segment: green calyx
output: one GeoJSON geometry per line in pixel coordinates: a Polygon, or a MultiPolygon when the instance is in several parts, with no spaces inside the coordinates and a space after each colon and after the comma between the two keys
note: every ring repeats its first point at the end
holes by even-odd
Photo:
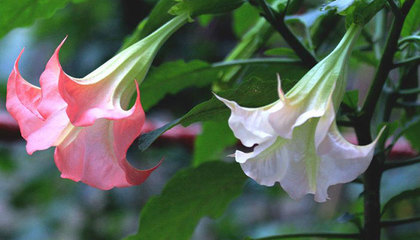
{"type": "Polygon", "coordinates": [[[352,24],[345,35],[337,46],[332,52],[309,71],[286,95],[292,102],[301,102],[309,96],[313,99],[320,103],[326,103],[331,95],[332,94],[334,105],[339,104],[343,96],[346,83],[345,72],[348,56],[349,58],[353,46],[361,29],[359,25],[352,24]]]}

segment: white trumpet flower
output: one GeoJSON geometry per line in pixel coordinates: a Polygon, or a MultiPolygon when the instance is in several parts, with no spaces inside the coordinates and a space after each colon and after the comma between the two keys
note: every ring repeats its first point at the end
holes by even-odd
{"type": "Polygon", "coordinates": [[[231,109],[231,115],[229,119],[229,125],[237,138],[247,147],[254,147],[252,152],[247,153],[237,150],[234,155],[236,160],[241,166],[246,175],[262,185],[271,186],[278,182],[291,198],[298,199],[309,193],[314,194],[315,201],[323,202],[328,199],[327,188],[332,185],[349,182],[356,178],[368,168],[374,153],[374,148],[378,138],[370,144],[365,146],[360,146],[352,144],[342,137],[338,130],[335,120],[337,110],[344,94],[346,82],[345,77],[345,66],[353,45],[360,31],[360,27],[352,25],[336,48],[325,58],[315,66],[286,94],[282,92],[280,78],[278,82],[278,88],[279,100],[269,105],[257,108],[248,108],[239,106],[236,102],[230,101],[217,96],[222,101],[231,109]]]}

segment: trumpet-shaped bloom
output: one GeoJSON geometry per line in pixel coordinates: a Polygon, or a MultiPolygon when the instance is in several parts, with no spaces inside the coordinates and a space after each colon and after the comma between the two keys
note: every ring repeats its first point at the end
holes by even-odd
{"type": "Polygon", "coordinates": [[[282,187],[292,198],[297,199],[308,193],[314,194],[316,201],[322,202],[328,199],[327,190],[329,186],[341,183],[345,183],[353,180],[367,169],[373,156],[374,148],[376,141],[366,146],[359,146],[351,144],[340,135],[335,122],[335,114],[344,93],[345,84],[344,71],[346,62],[352,46],[359,31],[358,27],[352,26],[334,51],[309,71],[288,93],[284,94],[281,88],[280,77],[278,86],[279,100],[269,105],[258,108],[249,108],[241,107],[235,102],[218,97],[222,101],[231,109],[231,115],[229,119],[229,125],[238,139],[247,147],[254,147],[252,152],[245,153],[237,150],[235,154],[236,161],[240,163],[244,173],[260,184],[270,186],[278,182],[282,187]]]}
{"type": "Polygon", "coordinates": [[[64,73],[59,62],[59,51],[64,41],[60,45],[53,54],[40,78],[40,88],[32,85],[23,79],[18,70],[19,55],[8,81],[6,108],[17,121],[23,137],[27,142],[26,149],[29,154],[55,146],[54,160],[61,173],[61,177],[83,182],[91,186],[105,190],[115,187],[124,187],[141,184],[157,166],[147,170],[138,170],[127,162],[126,153],[130,145],[141,133],[145,120],[145,115],[141,105],[139,89],[134,77],[144,78],[158,49],[169,36],[186,21],[186,16],[178,16],[147,37],[118,54],[110,60],[83,79],[75,79],[64,73]],[[130,101],[137,88],[137,97],[133,106],[128,110],[130,101]]]}
{"type": "Polygon", "coordinates": [[[70,77],[61,70],[58,85],[61,96],[68,105],[66,111],[72,123],[77,126],[86,126],[91,125],[97,118],[113,118],[111,119],[125,118],[129,112],[123,111],[128,105],[135,90],[133,79],[141,82],[144,79],[157,52],[161,46],[167,39],[174,32],[187,21],[188,15],[183,15],[177,16],[148,36],[142,40],[134,44],[109,60],[96,70],[81,79],[70,77]]]}

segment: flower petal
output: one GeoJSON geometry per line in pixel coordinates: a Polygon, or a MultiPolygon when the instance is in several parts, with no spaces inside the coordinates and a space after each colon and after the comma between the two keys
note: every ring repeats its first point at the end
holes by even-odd
{"type": "Polygon", "coordinates": [[[129,164],[126,159],[126,154],[127,150],[134,140],[140,135],[145,119],[144,113],[140,103],[139,94],[136,102],[131,110],[132,114],[128,118],[115,120],[99,119],[91,126],[82,128],[78,128],[78,133],[72,135],[71,139],[67,139],[57,146],[55,154],[55,160],[63,178],[68,178],[77,181],[81,181],[91,186],[105,190],[115,187],[125,187],[139,184],[146,180],[153,170],[155,170],[159,165],[147,170],[140,170],[136,169],[129,164]]]}
{"type": "MultiPolygon", "coordinates": [[[[277,134],[281,137],[291,139],[295,128],[303,124],[310,119],[323,116],[327,110],[329,100],[335,85],[335,82],[332,87],[323,86],[321,87],[329,90],[327,92],[314,90],[307,93],[302,93],[299,95],[290,97],[287,93],[284,97],[284,106],[272,112],[269,116],[269,122],[277,134]]],[[[329,85],[328,81],[322,82],[318,84],[329,85]]],[[[318,86],[311,86],[317,89],[318,86]]],[[[301,79],[298,84],[303,81],[301,79]]]]}
{"type": "Polygon", "coordinates": [[[267,141],[255,147],[253,152],[248,153],[244,153],[240,151],[236,151],[235,156],[236,160],[240,163],[245,174],[253,179],[258,183],[262,185],[271,186],[275,184],[275,182],[280,182],[288,169],[289,162],[293,154],[288,148],[288,140],[280,138],[274,138],[269,141],[267,141]]]}
{"type": "Polygon", "coordinates": [[[8,111],[18,123],[20,128],[21,133],[23,138],[27,139],[30,134],[41,126],[43,122],[43,119],[37,111],[36,106],[40,100],[41,90],[25,81],[20,74],[18,68],[18,63],[20,58],[23,51],[22,51],[16,61],[13,69],[9,77],[7,87],[7,94],[6,107],[8,111]]]}
{"type": "Polygon", "coordinates": [[[329,186],[352,181],[364,172],[368,167],[373,157],[375,145],[383,131],[382,129],[377,138],[370,145],[361,146],[355,145],[350,143],[341,136],[335,123],[331,127],[323,142],[319,146],[317,152],[321,156],[321,160],[317,180],[317,190],[315,194],[315,200],[319,202],[327,201],[328,197],[327,190],[329,186]]]}
{"type": "Polygon", "coordinates": [[[44,71],[41,75],[40,79],[40,83],[41,87],[42,97],[39,104],[37,108],[39,112],[45,119],[56,112],[61,110],[66,106],[66,102],[62,98],[58,91],[58,83],[60,75],[62,69],[59,60],[59,53],[61,46],[65,43],[66,37],[56,49],[53,55],[48,62],[44,71]]]}
{"type": "MultiPolygon", "coordinates": [[[[294,160],[289,161],[289,165],[287,170],[283,178],[280,182],[281,187],[285,190],[292,199],[300,199],[305,195],[309,193],[315,193],[315,188],[312,184],[309,178],[311,173],[313,169],[308,168],[308,161],[318,162],[318,159],[316,155],[309,156],[305,156],[302,151],[302,156],[294,159],[294,160]]],[[[297,154],[297,152],[294,153],[297,154]]]]}
{"type": "Polygon", "coordinates": [[[233,132],[236,138],[238,138],[244,146],[251,147],[256,144],[259,144],[273,137],[275,133],[268,121],[268,116],[272,110],[282,106],[282,102],[279,101],[273,104],[266,106],[258,108],[247,108],[239,106],[236,102],[225,99],[219,96],[215,95],[215,96],[231,109],[231,115],[229,119],[229,125],[233,132]]]}
{"type": "Polygon", "coordinates": [[[327,108],[325,113],[319,120],[316,127],[315,136],[315,148],[319,149],[318,148],[321,143],[325,138],[334,123],[335,119],[336,116],[332,99],[332,94],[327,104],[327,108]]]}
{"type": "Polygon", "coordinates": [[[64,108],[59,111],[57,111],[48,117],[38,129],[30,134],[27,139],[27,143],[26,147],[27,151],[30,155],[34,152],[39,150],[43,150],[47,149],[52,146],[57,146],[60,142],[60,140],[65,138],[68,132],[74,128],[70,123],[64,108]]]}
{"type": "Polygon", "coordinates": [[[102,118],[111,119],[122,119],[131,115],[130,111],[125,110],[120,106],[119,97],[113,96],[117,84],[109,81],[101,81],[89,84],[82,84],[84,83],[67,75],[63,72],[61,72],[59,83],[59,90],[61,95],[68,105],[67,108],[67,114],[72,123],[77,126],[89,126],[94,124],[95,120],[102,118]]]}
{"type": "Polygon", "coordinates": [[[291,198],[298,199],[309,193],[315,193],[316,189],[316,180],[320,159],[316,152],[314,141],[315,136],[314,136],[319,119],[311,119],[303,125],[296,128],[293,133],[293,138],[286,147],[290,153],[289,156],[289,166],[285,175],[280,182],[280,184],[284,190],[288,193],[291,198]]]}

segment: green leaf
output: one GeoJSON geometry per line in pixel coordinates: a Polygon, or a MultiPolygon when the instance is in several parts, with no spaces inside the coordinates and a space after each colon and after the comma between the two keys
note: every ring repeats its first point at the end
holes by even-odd
{"type": "Polygon", "coordinates": [[[218,14],[228,12],[233,10],[241,6],[246,0],[213,0],[209,1],[197,0],[174,0],[178,3],[172,7],[168,12],[175,15],[180,15],[186,12],[192,17],[195,17],[204,14],[218,14]]]}
{"type": "Polygon", "coordinates": [[[406,18],[402,29],[401,36],[404,37],[411,35],[412,33],[420,28],[420,1],[415,1],[406,18]]]}
{"type": "MultiPolygon", "coordinates": [[[[230,52],[226,57],[224,61],[229,61],[243,59],[248,59],[256,53],[259,49],[263,47],[273,34],[273,30],[270,24],[264,19],[259,19],[242,37],[240,41],[230,52]]],[[[232,86],[233,84],[241,74],[243,69],[241,66],[234,66],[230,68],[225,70],[223,74],[220,78],[219,81],[213,84],[213,89],[218,92],[220,90],[226,89],[232,86]]]]}
{"type": "Polygon", "coordinates": [[[222,154],[226,147],[231,146],[237,142],[237,140],[234,136],[228,125],[228,121],[207,121],[202,124],[202,133],[196,138],[194,147],[193,162],[193,166],[197,166],[205,162],[222,159],[222,154]]]}
{"type": "MultiPolygon", "coordinates": [[[[175,94],[181,90],[191,86],[202,87],[216,81],[225,76],[226,71],[230,71],[233,66],[247,65],[249,74],[252,74],[252,71],[257,71],[257,75],[261,77],[273,78],[275,74],[284,68],[277,67],[286,64],[299,65],[296,60],[274,59],[265,58],[267,59],[254,59],[231,61],[211,64],[198,60],[193,60],[186,63],[181,60],[165,63],[156,68],[152,68],[145,80],[140,87],[141,89],[141,97],[143,108],[147,111],[161,100],[165,96],[168,94],[175,94]]],[[[292,67],[290,73],[293,74],[296,67],[292,67]]]]}
{"type": "Polygon", "coordinates": [[[385,4],[385,0],[335,0],[326,5],[323,9],[326,10],[332,9],[341,15],[347,16],[346,22],[350,23],[355,23],[361,25],[366,24],[377,12],[383,8],[385,4]]]}
{"type": "Polygon", "coordinates": [[[242,38],[242,37],[257,21],[260,17],[259,12],[256,8],[252,6],[248,3],[244,3],[240,8],[236,9],[233,13],[233,29],[235,34],[238,38],[242,38]]]}
{"type": "Polygon", "coordinates": [[[352,13],[352,14],[347,16],[346,21],[348,23],[355,23],[360,25],[364,25],[365,24],[378,12],[385,6],[385,1],[387,0],[365,0],[363,1],[357,1],[358,4],[355,7],[352,13]]]}
{"type": "Polygon", "coordinates": [[[416,189],[408,190],[404,191],[397,195],[393,197],[385,203],[383,207],[382,206],[382,210],[381,214],[384,215],[384,213],[393,206],[404,200],[417,198],[420,197],[420,188],[414,188],[416,189]]]}
{"type": "Polygon", "coordinates": [[[182,60],[168,62],[163,64],[158,67],[151,69],[144,82],[140,85],[142,106],[146,111],[156,104],[167,94],[174,94],[187,87],[193,87],[191,86],[201,87],[205,86],[218,79],[219,70],[212,69],[210,64],[199,60],[193,60],[187,63],[182,60]]]}
{"type": "Polygon", "coordinates": [[[196,226],[201,218],[205,216],[216,218],[220,217],[231,202],[241,194],[244,184],[247,178],[237,163],[214,162],[210,162],[201,165],[196,168],[190,168],[178,172],[167,184],[159,196],[151,198],[147,203],[141,213],[139,228],[138,233],[125,239],[128,240],[186,240],[190,239],[196,226]]]}
{"type": "Polygon", "coordinates": [[[213,15],[207,14],[206,15],[202,15],[198,17],[198,21],[200,25],[200,26],[204,27],[208,26],[213,19],[213,15]]]}
{"type": "Polygon", "coordinates": [[[293,58],[298,58],[298,57],[294,51],[290,48],[282,47],[278,48],[275,48],[266,50],[264,53],[265,55],[272,56],[279,56],[293,58]]]}
{"type": "Polygon", "coordinates": [[[365,51],[359,51],[355,50],[357,51],[353,51],[351,55],[351,59],[352,63],[358,63],[356,64],[364,63],[368,64],[373,67],[376,67],[378,64],[378,59],[376,58],[374,53],[370,51],[369,52],[365,51]]]}
{"type": "Polygon", "coordinates": [[[0,0],[0,38],[13,29],[19,27],[24,27],[29,26],[34,23],[35,20],[41,18],[48,18],[52,17],[57,10],[66,6],[69,0],[45,0],[41,1],[27,0],[0,0]]]}
{"type": "Polygon", "coordinates": [[[345,104],[352,109],[358,109],[358,106],[359,94],[358,90],[351,90],[346,92],[343,99],[343,103],[345,104]]]}
{"type": "Polygon", "coordinates": [[[404,134],[405,138],[409,141],[413,148],[419,151],[420,151],[420,140],[418,132],[419,134],[420,132],[420,117],[414,117],[413,119],[408,122],[407,121],[407,126],[405,130],[404,129],[404,134]]]}
{"type": "Polygon", "coordinates": [[[159,128],[154,130],[147,133],[142,134],[139,139],[138,146],[141,151],[143,151],[147,149],[157,138],[165,132],[178,124],[181,120],[182,119],[177,119],[171,122],[170,122],[159,128]]]}
{"type": "Polygon", "coordinates": [[[0,172],[7,173],[13,172],[16,168],[16,161],[13,161],[12,157],[10,153],[9,149],[8,149],[1,147],[0,148],[0,172]]]}

